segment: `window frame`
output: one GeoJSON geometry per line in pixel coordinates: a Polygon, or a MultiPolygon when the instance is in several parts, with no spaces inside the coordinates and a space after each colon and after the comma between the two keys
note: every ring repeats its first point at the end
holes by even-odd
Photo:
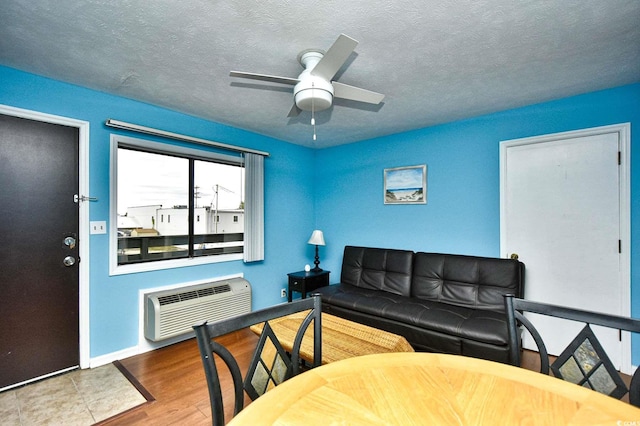
{"type": "Polygon", "coordinates": [[[117,212],[117,192],[118,148],[121,146],[159,154],[174,155],[200,160],[220,162],[245,167],[244,157],[240,155],[236,156],[208,150],[200,147],[196,148],[188,146],[131,137],[111,133],[110,140],[110,200],[109,255],[109,276],[170,269],[176,268],[225,262],[243,260],[243,253],[236,253],[173,259],[166,259],[147,262],[123,265],[118,265],[117,249],[118,245],[117,212]]]}

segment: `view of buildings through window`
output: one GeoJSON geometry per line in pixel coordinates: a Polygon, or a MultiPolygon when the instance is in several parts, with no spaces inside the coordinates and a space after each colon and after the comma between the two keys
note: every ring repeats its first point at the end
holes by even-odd
{"type": "Polygon", "coordinates": [[[242,252],[244,225],[244,168],[239,164],[226,164],[213,160],[183,157],[170,154],[150,152],[127,148],[118,147],[117,157],[118,264],[124,264],[166,259],[242,252]],[[194,209],[191,216],[189,208],[192,204],[194,209]]]}

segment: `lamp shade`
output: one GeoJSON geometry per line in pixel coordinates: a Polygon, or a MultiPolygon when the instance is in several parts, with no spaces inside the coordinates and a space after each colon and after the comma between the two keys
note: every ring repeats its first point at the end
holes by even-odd
{"type": "Polygon", "coordinates": [[[314,230],[308,242],[308,244],[316,245],[320,245],[324,246],[325,244],[323,233],[321,230],[314,230]]]}

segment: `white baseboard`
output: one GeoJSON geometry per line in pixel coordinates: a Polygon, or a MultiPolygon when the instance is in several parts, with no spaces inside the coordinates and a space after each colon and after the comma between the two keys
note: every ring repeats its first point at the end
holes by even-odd
{"type": "Polygon", "coordinates": [[[189,339],[194,338],[194,333],[189,333],[184,335],[178,336],[164,340],[160,342],[153,342],[147,341],[146,345],[140,345],[114,352],[90,359],[90,363],[89,368],[94,368],[111,363],[115,361],[120,360],[144,353],[167,346],[189,339]]]}
{"type": "Polygon", "coordinates": [[[90,357],[89,368],[94,368],[111,363],[114,361],[123,359],[137,354],[137,347],[133,347],[114,352],[97,357],[91,358],[90,357]]]}

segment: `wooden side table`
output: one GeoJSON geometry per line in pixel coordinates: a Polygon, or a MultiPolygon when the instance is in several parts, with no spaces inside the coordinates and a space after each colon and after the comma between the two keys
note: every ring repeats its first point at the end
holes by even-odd
{"type": "Polygon", "coordinates": [[[304,271],[294,272],[288,274],[288,302],[292,302],[292,292],[296,291],[301,293],[303,299],[306,298],[306,294],[321,287],[329,285],[329,279],[330,271],[313,271],[304,271]]]}

